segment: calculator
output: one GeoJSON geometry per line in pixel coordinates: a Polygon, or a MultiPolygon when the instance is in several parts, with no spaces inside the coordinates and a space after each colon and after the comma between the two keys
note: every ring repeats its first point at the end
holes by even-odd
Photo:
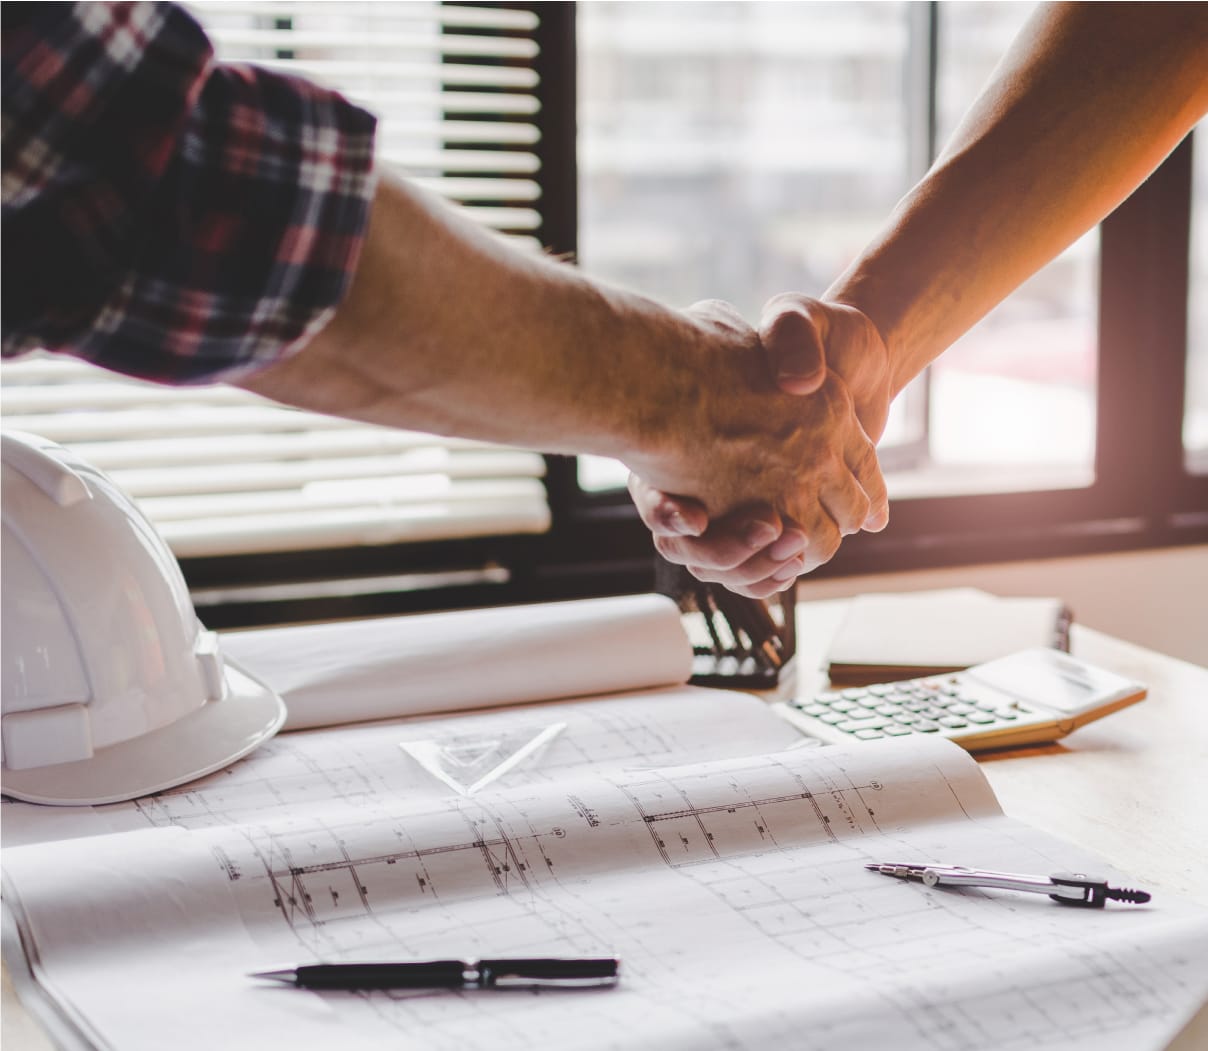
{"type": "Polygon", "coordinates": [[[832,744],[924,734],[947,737],[971,752],[1054,741],[1079,727],[1146,698],[1147,687],[1057,650],[1038,648],[1026,650],[953,673],[846,689],[825,691],[776,704],[777,712],[809,736],[832,744]]]}

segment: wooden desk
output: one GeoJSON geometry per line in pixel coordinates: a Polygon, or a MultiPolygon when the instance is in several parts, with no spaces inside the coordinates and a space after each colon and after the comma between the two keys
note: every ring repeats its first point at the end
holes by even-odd
{"type": "MultiPolygon", "coordinates": [[[[1159,899],[1162,892],[1175,893],[1208,906],[1208,670],[1159,654],[1074,624],[1070,651],[1090,662],[1148,685],[1147,700],[1080,729],[1060,742],[979,757],[984,771],[1007,814],[1102,856],[1159,899]]],[[[848,599],[798,605],[798,683],[803,690],[823,686],[822,656],[846,609],[848,599]]],[[[1208,1047],[1208,1002],[1167,1050],[1200,1051],[1208,1047]]]]}
{"type": "MultiPolygon", "coordinates": [[[[1208,906],[1208,809],[1204,797],[1208,782],[1208,671],[1075,625],[1072,635],[1072,652],[1094,663],[1149,685],[1148,700],[1082,729],[1060,743],[1017,750],[982,759],[984,769],[1006,813],[1100,855],[1159,898],[1163,892],[1177,893],[1208,906]]],[[[820,659],[846,608],[846,599],[802,604],[798,610],[799,647],[797,681],[802,689],[824,685],[820,659]]],[[[2,1042],[7,1051],[49,1051],[51,1044],[15,998],[6,966],[3,973],[2,1042]]],[[[1168,1051],[1194,1051],[1208,1046],[1208,1008],[1206,1004],[1168,1051]]]]}

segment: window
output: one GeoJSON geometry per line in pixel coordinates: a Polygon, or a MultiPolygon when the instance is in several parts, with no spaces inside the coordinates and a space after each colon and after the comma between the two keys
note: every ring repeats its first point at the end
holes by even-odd
{"type": "MultiPolygon", "coordinates": [[[[718,294],[754,318],[770,293],[788,288],[820,293],[863,247],[946,138],[1034,6],[1016,3],[945,4],[933,25],[926,4],[627,3],[580,4],[581,182],[580,260],[589,270],[676,304],[718,294]]],[[[985,490],[989,466],[997,490],[1090,484],[1094,476],[1096,237],[1093,233],[1039,274],[950,351],[897,402],[881,446],[894,496],[985,490]],[[1025,414],[1034,421],[1027,429],[1014,424],[1025,414]]],[[[585,457],[579,470],[584,489],[601,490],[625,477],[620,467],[585,457]]]]}
{"type": "MultiPolygon", "coordinates": [[[[586,2],[579,5],[581,214],[579,258],[586,269],[679,304],[720,295],[754,318],[767,294],[787,288],[819,293],[838,274],[941,145],[1035,5],[952,2],[940,4],[851,3],[641,4],[586,2]]],[[[1191,297],[1190,338],[1181,333],[1187,302],[1188,142],[1155,176],[1108,220],[1030,280],[947,353],[900,398],[881,450],[893,500],[892,526],[884,535],[851,537],[823,574],[1112,549],[1208,539],[1208,491],[1176,461],[1171,421],[1184,419],[1188,462],[1208,471],[1207,332],[1200,295],[1191,297]]],[[[1196,160],[1198,210],[1192,279],[1208,291],[1208,202],[1201,204],[1208,165],[1196,160]]],[[[606,507],[603,489],[624,477],[613,465],[586,460],[579,467],[585,506],[606,507]]]]}

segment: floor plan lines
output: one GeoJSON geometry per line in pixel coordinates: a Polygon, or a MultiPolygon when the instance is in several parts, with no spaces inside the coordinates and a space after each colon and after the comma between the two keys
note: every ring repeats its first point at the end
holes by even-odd
{"type": "MultiPolygon", "coordinates": [[[[311,829],[291,835],[259,830],[248,834],[248,842],[271,889],[274,906],[292,927],[302,921],[317,925],[336,919],[430,902],[507,894],[527,886],[529,865],[513,841],[492,818],[478,817],[467,820],[467,838],[441,842],[422,835],[422,828],[407,829],[400,821],[387,837],[375,828],[371,842],[357,843],[364,830],[354,828],[311,829]],[[397,848],[380,849],[387,838],[399,844],[397,848]]],[[[241,879],[247,866],[238,867],[241,879]]]]}
{"type": "Polygon", "coordinates": [[[682,769],[631,780],[621,786],[646,827],[655,846],[666,865],[678,867],[815,843],[834,842],[845,836],[880,832],[872,802],[881,790],[880,782],[870,778],[856,784],[840,774],[818,776],[817,770],[809,783],[787,763],[762,764],[693,773],[682,769]]]}

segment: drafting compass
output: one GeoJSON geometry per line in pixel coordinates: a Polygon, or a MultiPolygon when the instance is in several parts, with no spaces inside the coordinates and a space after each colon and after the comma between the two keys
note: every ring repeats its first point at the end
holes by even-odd
{"type": "Polygon", "coordinates": [[[966,886],[1004,889],[1045,894],[1060,904],[1079,907],[1102,908],[1108,900],[1139,904],[1150,901],[1150,893],[1140,890],[1110,887],[1105,879],[1080,873],[1060,873],[1049,876],[1017,874],[939,864],[867,863],[864,868],[900,879],[918,881],[929,887],[939,886],[966,886]]]}

